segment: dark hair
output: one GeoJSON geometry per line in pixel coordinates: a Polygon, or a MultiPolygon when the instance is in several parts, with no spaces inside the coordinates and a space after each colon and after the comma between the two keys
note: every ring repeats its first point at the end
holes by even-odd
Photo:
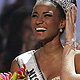
{"type": "Polygon", "coordinates": [[[12,61],[15,57],[19,55],[22,48],[22,41],[20,33],[21,33],[22,26],[24,26],[23,23],[24,20],[29,16],[30,16],[30,14],[27,9],[25,5],[24,7],[22,7],[14,12],[11,16],[9,26],[9,33],[7,42],[5,50],[6,51],[5,56],[5,60],[4,61],[5,67],[7,65],[6,70],[7,72],[10,68],[10,66],[12,61]]]}
{"type": "Polygon", "coordinates": [[[9,23],[10,20],[9,20],[14,11],[15,11],[21,7],[22,6],[16,3],[15,4],[9,5],[5,5],[2,12],[0,16],[0,21],[1,19],[0,23],[2,28],[4,29],[5,25],[9,23]]]}
{"type": "MultiPolygon", "coordinates": [[[[60,17],[66,19],[66,15],[65,15],[64,11],[60,5],[58,3],[57,7],[60,12],[60,17]]],[[[65,25],[63,29],[62,27],[62,32],[60,32],[60,34],[61,36],[64,31],[65,29],[65,25]]]]}
{"type": "MultiPolygon", "coordinates": [[[[52,3],[57,6],[57,7],[60,12],[60,17],[64,18],[65,19],[66,19],[66,15],[64,11],[60,5],[56,2],[52,0],[51,1],[52,3]]],[[[73,3],[77,6],[76,0],[72,0],[72,4],[73,3]]],[[[62,32],[60,32],[60,36],[64,31],[65,29],[65,25],[63,29],[62,27],[62,32]]]]}
{"type": "MultiPolygon", "coordinates": [[[[63,9],[62,8],[58,3],[52,0],[51,1],[55,6],[56,4],[56,6],[60,13],[60,17],[66,19],[66,16],[63,9]]],[[[63,29],[62,27],[62,32],[60,32],[60,36],[64,31],[65,27],[63,29]]]]}
{"type": "MultiPolygon", "coordinates": [[[[16,47],[21,45],[22,41],[21,41],[20,32],[21,32],[21,29],[23,25],[23,22],[25,20],[27,16],[29,16],[30,15],[30,13],[28,13],[28,11],[27,11],[26,7],[23,7],[14,12],[12,15],[10,20],[10,24],[9,24],[9,35],[8,35],[8,42],[7,42],[8,45],[7,45],[7,47],[6,46],[7,50],[11,50],[11,49],[7,49],[10,48],[10,45],[12,48],[13,49],[13,47],[16,49],[17,49],[16,47]],[[19,45],[18,44],[19,43],[19,45]],[[12,46],[13,46],[13,47],[12,46]],[[14,46],[15,46],[15,47],[14,46]]],[[[18,49],[19,49],[19,48],[18,49]]]]}

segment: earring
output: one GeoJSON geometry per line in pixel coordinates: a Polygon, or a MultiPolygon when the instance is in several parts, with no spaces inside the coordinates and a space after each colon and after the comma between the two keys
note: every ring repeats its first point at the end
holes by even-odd
{"type": "Polygon", "coordinates": [[[60,29],[60,33],[61,32],[64,30],[60,29]]]}

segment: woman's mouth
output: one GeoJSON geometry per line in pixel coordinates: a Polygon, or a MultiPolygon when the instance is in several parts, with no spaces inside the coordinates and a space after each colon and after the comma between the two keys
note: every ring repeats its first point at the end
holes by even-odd
{"type": "Polygon", "coordinates": [[[42,28],[38,27],[34,29],[38,32],[44,32],[48,29],[44,28],[42,28]]]}

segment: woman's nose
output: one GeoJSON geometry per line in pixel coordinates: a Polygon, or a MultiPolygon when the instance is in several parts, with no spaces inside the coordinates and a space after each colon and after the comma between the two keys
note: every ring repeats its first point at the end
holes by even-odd
{"type": "Polygon", "coordinates": [[[42,17],[39,17],[36,21],[37,26],[38,24],[42,24],[44,21],[42,17]]]}

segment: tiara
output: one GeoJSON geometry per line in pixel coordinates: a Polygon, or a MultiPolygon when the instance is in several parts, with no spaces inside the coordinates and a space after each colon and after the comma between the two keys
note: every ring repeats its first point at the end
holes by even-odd
{"type": "Polygon", "coordinates": [[[37,0],[37,2],[44,1],[55,2],[59,4],[61,6],[65,13],[67,13],[68,9],[68,7],[71,7],[72,6],[74,1],[72,0],[37,0]]]}

